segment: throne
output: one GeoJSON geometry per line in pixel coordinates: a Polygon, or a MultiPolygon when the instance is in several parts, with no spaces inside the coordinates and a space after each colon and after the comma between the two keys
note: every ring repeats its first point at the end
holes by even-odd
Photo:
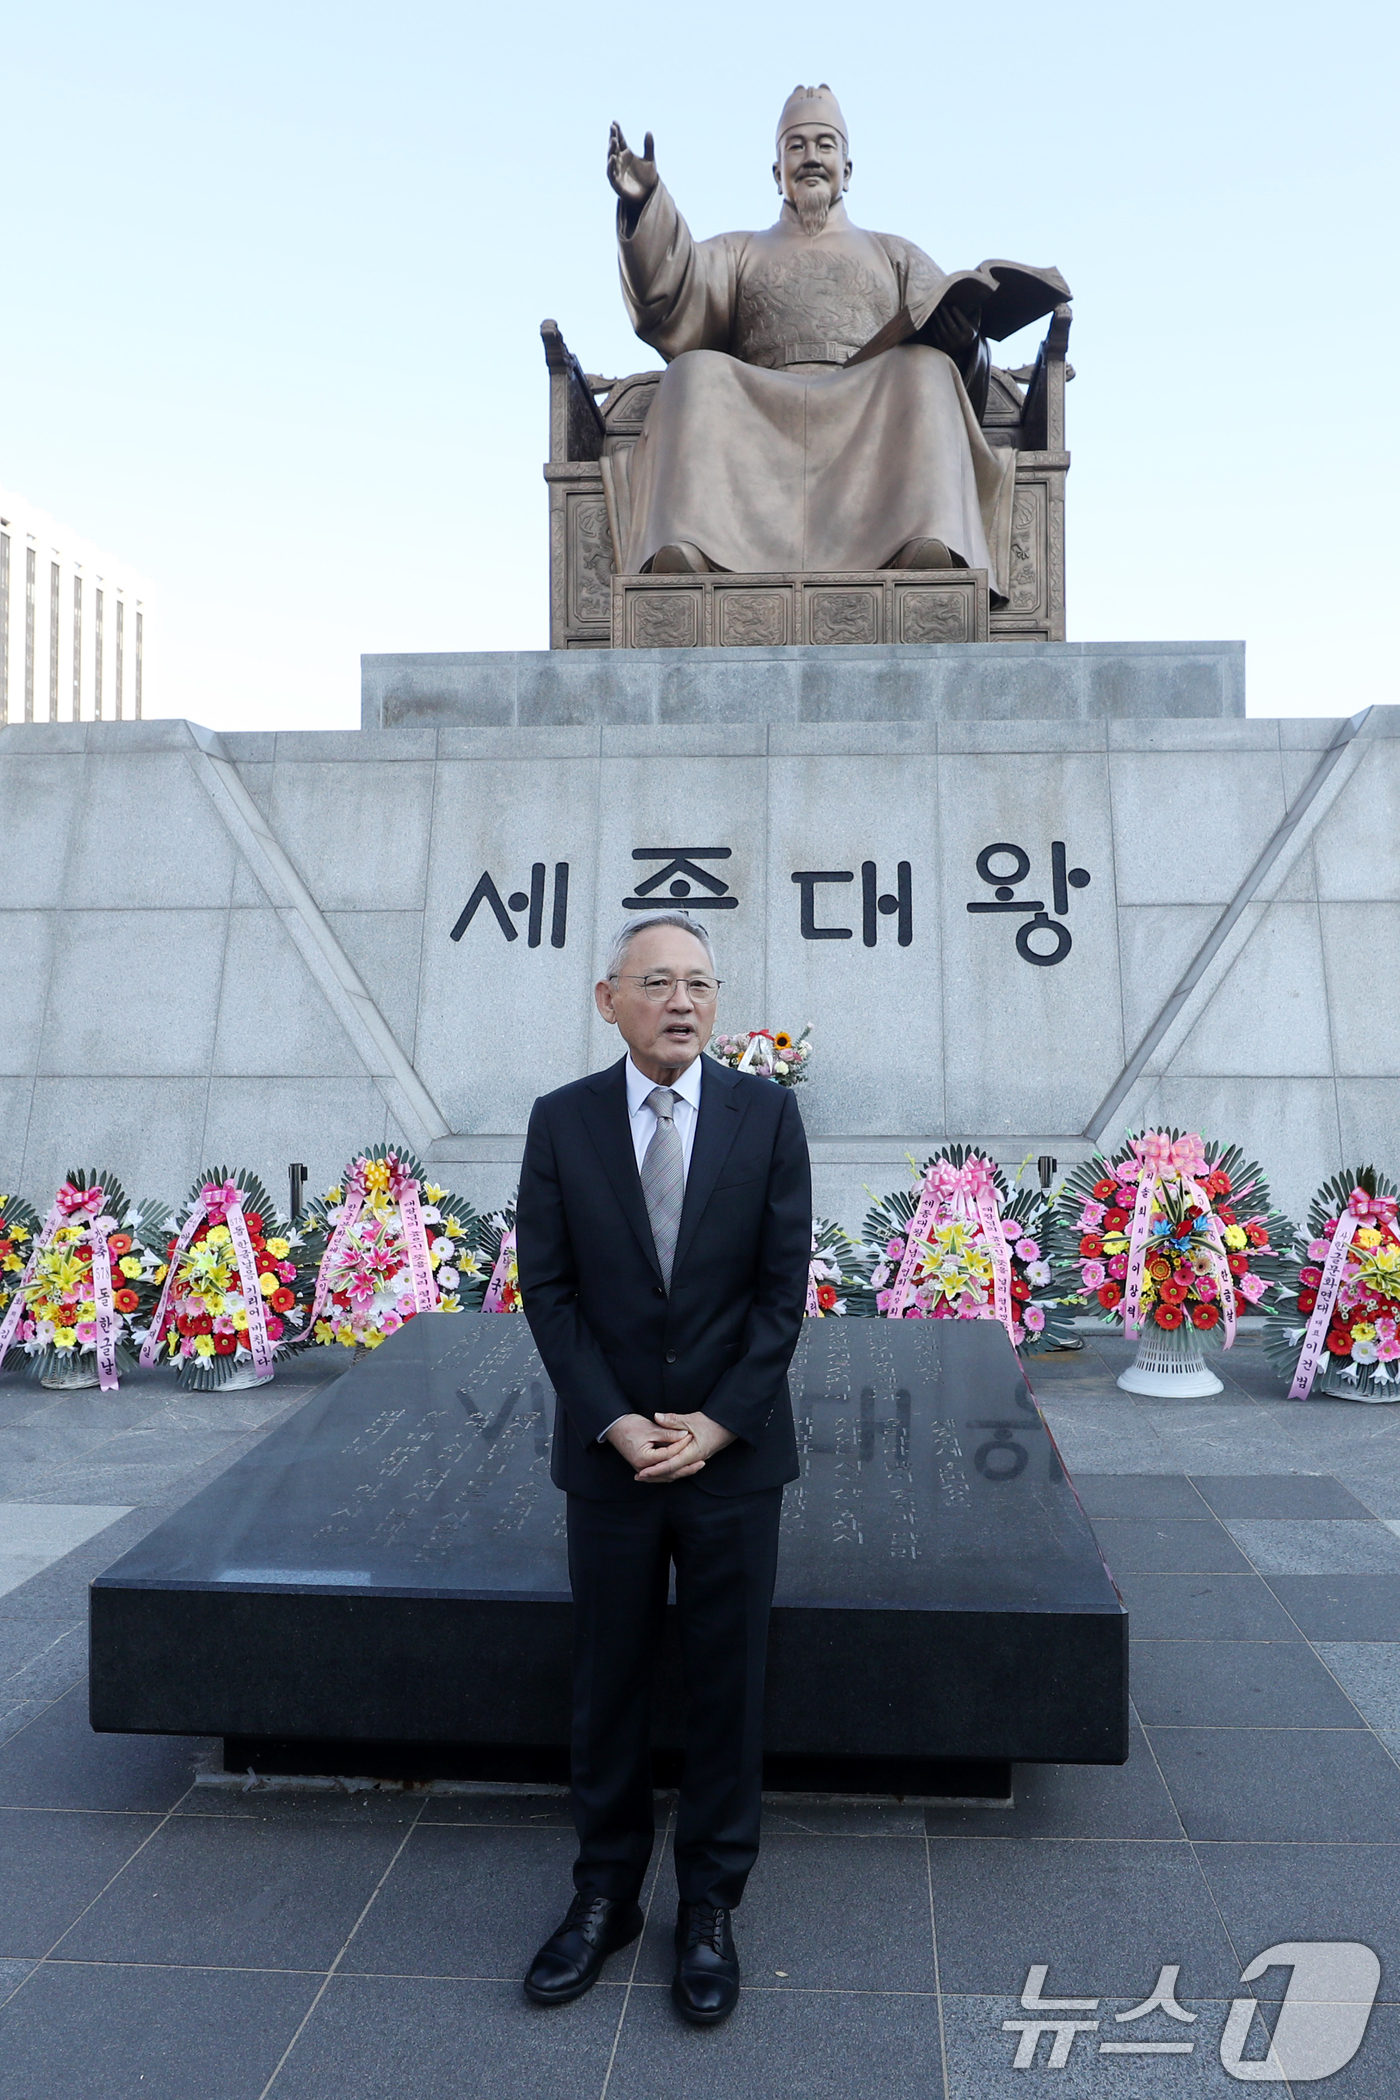
{"type": "Polygon", "coordinates": [[[584,371],[552,319],[540,324],[550,385],[550,456],[544,468],[550,507],[550,648],[753,646],[838,643],[1065,640],[1064,499],[1069,456],[1064,447],[1064,387],[1074,370],[1065,361],[1072,309],[1057,306],[1033,366],[992,372],[982,430],[990,444],[1015,450],[1016,464],[1008,603],[990,609],[985,570],[753,577],[726,574],[624,577],[619,568],[629,519],[628,455],[641,433],[661,372],[654,369],[612,379],[584,371]]]}

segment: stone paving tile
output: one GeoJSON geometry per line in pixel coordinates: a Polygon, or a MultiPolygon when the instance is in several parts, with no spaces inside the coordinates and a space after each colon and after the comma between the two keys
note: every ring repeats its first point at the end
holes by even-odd
{"type": "MultiPolygon", "coordinates": [[[[389,1979],[338,1975],[331,1980],[274,2084],[272,2100],[461,2100],[594,2100],[602,2091],[624,2001],[624,1991],[601,1984],[573,2005],[545,2010],[529,2006],[518,1986],[436,1978],[389,1979]]],[[[256,2086],[245,2097],[257,2100],[256,2086]]]]}
{"type": "Polygon", "coordinates": [[[608,2089],[608,2100],[792,2100],[853,2100],[853,2096],[878,2095],[880,2100],[928,2100],[941,2092],[941,2044],[938,2000],[932,1995],[749,1990],[734,2018],[716,2031],[688,2029],[675,2015],[667,1991],[653,1988],[632,1992],[608,2089]]]}
{"type": "Polygon", "coordinates": [[[929,1846],[941,1985],[946,1992],[996,1994],[1020,1991],[1031,1963],[1049,1963],[1046,1997],[1149,1992],[1163,1962],[1182,1965],[1182,1996],[1225,1996],[1239,1979],[1236,1958],[1191,1847],[1183,1838],[1163,1843],[941,1840],[929,1846]]]}
{"type": "Polygon", "coordinates": [[[1318,1654],[1369,1724],[1378,1731],[1400,1733],[1400,1643],[1360,1643],[1320,1642],[1316,1644],[1318,1654]]]}
{"type": "Polygon", "coordinates": [[[196,1762],[210,1747],[206,1739],[94,1734],[87,1722],[85,1686],[79,1686],[42,1710],[0,1748],[0,1806],[145,1811],[166,1811],[191,1787],[196,1762]]]}
{"type": "Polygon", "coordinates": [[[0,1955],[42,1958],[155,1830],[160,1818],[146,1815],[0,1809],[0,1955]]]}
{"type": "Polygon", "coordinates": [[[1364,1575],[1333,1574],[1324,1576],[1271,1576],[1267,1586],[1309,1640],[1368,1641],[1400,1641],[1400,1574],[1364,1575]]]}
{"type": "Polygon", "coordinates": [[[393,1826],[337,1827],[332,1845],[319,1830],[271,1819],[260,1823],[174,1817],[163,1825],[129,1868],[75,1925],[56,1951],[66,1960],[240,1968],[325,1969],[335,1958],[394,1855],[404,1833],[393,1826]]]}
{"type": "MultiPolygon", "coordinates": [[[[757,1986],[784,1991],[837,1990],[933,1992],[935,1976],[926,1846],[922,1835],[846,1840],[776,1837],[767,1839],[735,1920],[736,1944],[743,1969],[757,1986]]],[[[637,1967],[637,1981],[668,1987],[674,1967],[675,1885],[668,1866],[659,1879],[637,1967]]]]}
{"type": "Polygon", "coordinates": [[[1227,1519],[1227,1528],[1259,1572],[1264,1575],[1395,1574],[1400,1577],[1400,1539],[1372,1517],[1355,1520],[1238,1518],[1227,1519]]]}
{"type": "MultiPolygon", "coordinates": [[[[1381,2000],[1400,2001],[1400,1848],[1377,1845],[1277,1842],[1273,1843],[1198,1843],[1195,1854],[1232,1940],[1245,1962],[1268,1945],[1298,1940],[1355,1940],[1370,1946],[1382,1959],[1381,2000]]],[[[1286,1972],[1272,1969],[1253,1987],[1259,1997],[1278,1998],[1286,1983],[1286,1972]]]]}
{"type": "Polygon", "coordinates": [[[1244,1643],[1197,1641],[1133,1641],[1130,1672],[1133,1700],[1144,1725],[1222,1727],[1326,1727],[1359,1728],[1365,1724],[1352,1699],[1308,1646],[1300,1642],[1244,1643]]]}
{"type": "Polygon", "coordinates": [[[1085,1508],[1096,1528],[1101,1518],[1164,1518],[1189,1519],[1208,1516],[1212,1513],[1191,1481],[1181,1474],[1103,1474],[1078,1472],[1074,1476],[1074,1485],[1085,1508]]]}
{"type": "Polygon", "coordinates": [[[0,2006],[5,2002],[37,1965],[32,1960],[0,1958],[0,2006]]]}
{"type": "Polygon", "coordinates": [[[140,2094],[142,2100],[256,2100],[319,1987],[319,1977],[182,1969],[46,1964],[28,1977],[0,2012],[0,2100],[116,2100],[140,2094]]]}
{"type": "Polygon", "coordinates": [[[1063,2018],[1101,2022],[1098,2032],[1073,2035],[1068,2059],[1061,2068],[1048,2068],[1053,2036],[1040,2036],[1031,2066],[1018,2072],[1012,2066],[1023,2036],[1003,2030],[1003,2022],[1028,2019],[1017,1997],[944,1995],[944,2021],[948,2067],[947,2100],[1007,2100],[1007,2096],[1046,2096],[1046,2100],[1163,2100],[1219,2100],[1240,2094],[1240,2087],[1219,2063],[1219,2043],[1229,2011],[1228,2002],[1191,1999],[1183,1984],[1180,2003],[1197,2016],[1190,2028],[1158,2014],[1120,2028],[1113,2015],[1135,2009],[1155,1982],[1155,1972],[1143,1984],[1138,1998],[1103,1999],[1093,2012],[1066,2014],[1063,2018]],[[1191,2056],[1105,2057],[1097,2052],[1101,2041],[1138,2037],[1143,2039],[1195,2043],[1191,2056]]]}
{"type": "Polygon", "coordinates": [[[1155,1726],[1146,1731],[1188,1835],[1197,1841],[1349,1841],[1361,1844],[1400,1844],[1400,1772],[1376,1738],[1367,1731],[1307,1729],[1204,1729],[1155,1726]]]}
{"type": "Polygon", "coordinates": [[[1247,1572],[1249,1564],[1230,1535],[1207,1509],[1196,1518],[1095,1517],[1094,1530],[1107,1563],[1116,1576],[1153,1573],[1230,1574],[1247,1572]]]}
{"type": "MultiPolygon", "coordinates": [[[[573,1894],[571,1872],[576,1846],[572,1830],[432,1825],[417,1824],[347,1953],[343,1966],[348,1972],[431,1975],[518,1981],[538,1946],[555,1929],[573,1894]],[[501,1903],[500,1891],[510,1890],[509,1904],[501,1903]]],[[[609,1966],[613,1977],[628,1971],[632,1957],[618,1954],[609,1966]]]]}
{"type": "Polygon", "coordinates": [[[1118,1584],[1129,1610],[1131,1635],[1141,1639],[1202,1639],[1232,1641],[1273,1641],[1299,1638],[1298,1630],[1271,1588],[1258,1574],[1208,1575],[1174,1573],[1125,1575],[1118,1584]]]}
{"type": "Polygon", "coordinates": [[[1360,1519],[1371,1513],[1340,1481],[1323,1471],[1295,1474],[1194,1476],[1190,1484],[1214,1513],[1228,1523],[1237,1518],[1360,1519]]]}
{"type": "Polygon", "coordinates": [[[975,1836],[1009,1840],[1014,1838],[1171,1839],[1183,1835],[1180,1819],[1136,1718],[1130,1728],[1130,1757],[1122,1766],[1020,1765],[1014,1769],[1015,1804],[1011,1809],[926,1807],[924,1825],[931,1836],[975,1836]]]}

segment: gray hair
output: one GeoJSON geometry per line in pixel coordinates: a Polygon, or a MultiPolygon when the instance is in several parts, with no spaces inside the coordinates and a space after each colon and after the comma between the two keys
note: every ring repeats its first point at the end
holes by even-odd
{"type": "Polygon", "coordinates": [[[672,926],[691,934],[705,949],[712,971],[716,970],[715,955],[707,927],[681,908],[674,908],[630,916],[618,930],[609,948],[604,969],[604,976],[611,981],[618,979],[630,942],[644,929],[659,926],[672,926]]]}

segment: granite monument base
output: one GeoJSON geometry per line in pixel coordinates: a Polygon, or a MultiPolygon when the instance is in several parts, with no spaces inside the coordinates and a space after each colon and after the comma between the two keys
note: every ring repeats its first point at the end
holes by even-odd
{"type": "MultiPolygon", "coordinates": [[[[565,1503],[547,1474],[553,1400],[523,1319],[493,1314],[420,1318],[346,1373],[96,1581],[91,1596],[91,1719],[96,1730],[223,1736],[238,1768],[339,1770],[364,1776],[562,1778],[569,1723],[571,1617],[565,1551],[565,1503]]],[[[845,1790],[1003,1794],[1011,1761],[1121,1763],[1127,1755],[1127,1616],[1007,1337],[993,1323],[807,1321],[791,1373],[803,1471],[787,1491],[770,1651],[766,1738],[771,1783],[845,1790]]],[[[681,1683],[663,1655],[653,1724],[659,1777],[674,1769],[683,1738],[681,1683]]]]}

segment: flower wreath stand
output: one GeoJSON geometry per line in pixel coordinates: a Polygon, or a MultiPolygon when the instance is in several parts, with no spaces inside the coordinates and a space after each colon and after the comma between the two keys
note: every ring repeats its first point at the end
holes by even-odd
{"type": "Polygon", "coordinates": [[[1400,1194],[1394,1183],[1369,1166],[1330,1179],[1315,1194],[1307,1215],[1307,1235],[1296,1244],[1282,1283],[1280,1316],[1267,1323],[1263,1347],[1274,1369],[1289,1383],[1289,1398],[1306,1399],[1314,1393],[1371,1404],[1400,1402],[1400,1227],[1396,1226],[1400,1194]]]}
{"type": "Polygon", "coordinates": [[[200,1174],[177,1212],[175,1233],[159,1244],[163,1259],[161,1296],[140,1356],[147,1368],[162,1359],[174,1366],[181,1386],[193,1390],[237,1390],[271,1381],[277,1359],[307,1345],[305,1326],[323,1240],[319,1231],[307,1232],[279,1221],[263,1184],[254,1172],[215,1167],[200,1174]]]}
{"type": "Polygon", "coordinates": [[[1097,1154],[1072,1171],[1056,1204],[1056,1264],[1107,1324],[1138,1344],[1135,1360],[1116,1380],[1121,1390],[1146,1396],[1211,1397],[1225,1388],[1206,1362],[1206,1348],[1233,1347],[1237,1316],[1260,1307],[1278,1280],[1293,1228],[1273,1209],[1263,1172],[1235,1146],[1208,1145],[1196,1134],[1171,1130],[1134,1135],[1111,1159],[1097,1154]]]}
{"type": "Polygon", "coordinates": [[[480,1220],[478,1230],[479,1270],[474,1280],[472,1309],[493,1313],[517,1313],[523,1311],[519,1283],[516,1232],[516,1205],[513,1197],[506,1206],[480,1220]]]}
{"type": "Polygon", "coordinates": [[[805,1317],[845,1316],[853,1310],[852,1297],[860,1293],[860,1277],[851,1257],[859,1251],[842,1227],[833,1220],[817,1219],[813,1222],[812,1245],[805,1310],[805,1317]]]}
{"type": "Polygon", "coordinates": [[[1037,1188],[1010,1189],[1002,1170],[988,1157],[962,1146],[952,1146],[927,1161],[914,1185],[885,1197],[867,1214],[863,1228],[871,1309],[882,1318],[914,1317],[999,1319],[1017,1349],[1059,1346],[1070,1332],[1070,1316],[1060,1300],[1047,1250],[1050,1207],[1037,1188]]]}
{"type": "Polygon", "coordinates": [[[717,1034],[708,1045],[708,1054],[734,1070],[770,1079],[789,1087],[804,1083],[810,1076],[808,1068],[812,1053],[809,1023],[795,1039],[788,1031],[753,1030],[734,1035],[717,1034]]]}
{"type": "Polygon", "coordinates": [[[137,1368],[137,1344],[156,1301],[163,1265],[147,1243],[169,1218],[167,1208],[149,1199],[132,1208],[117,1178],[106,1170],[71,1170],[40,1229],[30,1236],[28,1257],[0,1322],[0,1364],[17,1341],[29,1360],[28,1369],[48,1390],[117,1389],[121,1375],[137,1368]]]}
{"type": "MultiPolygon", "coordinates": [[[[0,1195],[0,1315],[7,1313],[16,1299],[34,1241],[40,1230],[38,1215],[24,1199],[18,1196],[0,1195]]],[[[16,1322],[23,1317],[22,1309],[16,1316],[16,1322]]]]}
{"type": "Polygon", "coordinates": [[[469,1204],[428,1179],[422,1163],[404,1149],[376,1146],[349,1161],[340,1183],[308,1207],[308,1217],[328,1235],[307,1330],[316,1344],[371,1350],[419,1312],[461,1310],[460,1288],[477,1268],[476,1241],[479,1220],[469,1204]]]}

